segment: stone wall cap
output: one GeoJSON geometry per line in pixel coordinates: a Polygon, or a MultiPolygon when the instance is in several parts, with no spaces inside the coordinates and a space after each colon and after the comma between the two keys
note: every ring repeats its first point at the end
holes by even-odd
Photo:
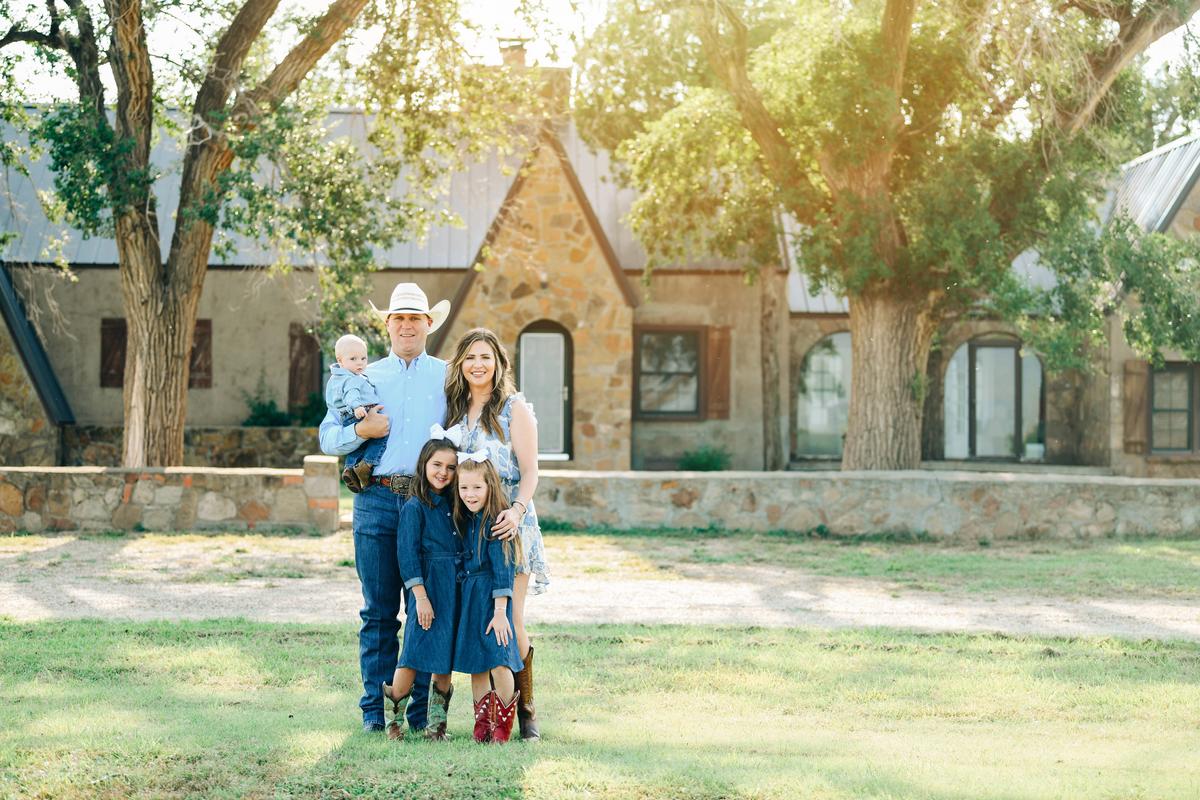
{"type": "Polygon", "coordinates": [[[1061,485],[1131,487],[1192,487],[1200,489],[1200,479],[1180,478],[1139,478],[1103,475],[1082,475],[1054,472],[987,472],[932,470],[879,471],[808,471],[804,470],[771,472],[747,471],[700,472],[696,471],[595,471],[539,468],[539,475],[550,479],[571,480],[637,479],[647,481],[696,480],[734,484],[741,483],[751,484],[812,481],[847,482],[867,481],[892,482],[925,481],[933,483],[974,483],[982,485],[1015,484],[1038,485],[1052,482],[1061,485]]]}
{"type": "Polygon", "coordinates": [[[0,476],[10,473],[19,474],[103,475],[116,474],[182,475],[275,476],[304,476],[304,470],[299,468],[284,469],[262,468],[225,468],[203,467],[155,467],[133,468],[77,466],[73,467],[51,467],[33,466],[31,467],[0,467],[0,476]]]}

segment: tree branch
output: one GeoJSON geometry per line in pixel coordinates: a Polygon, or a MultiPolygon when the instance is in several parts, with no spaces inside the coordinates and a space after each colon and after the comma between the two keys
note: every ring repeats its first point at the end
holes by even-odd
{"type": "MultiPolygon", "coordinates": [[[[795,150],[782,134],[780,125],[767,110],[760,94],[749,78],[747,70],[748,47],[746,26],[733,9],[722,0],[698,3],[693,8],[693,16],[705,57],[721,85],[732,99],[743,123],[758,146],[765,163],[764,168],[779,175],[779,184],[798,190],[802,194],[819,197],[821,193],[812,184],[796,157],[795,150]],[[722,30],[722,24],[730,31],[728,41],[722,30]]],[[[797,202],[787,203],[789,212],[801,223],[810,223],[813,218],[812,210],[797,202]]]]}
{"type": "Polygon", "coordinates": [[[218,41],[209,69],[197,94],[193,109],[194,121],[212,124],[211,113],[224,109],[232,92],[246,55],[255,40],[278,7],[279,0],[247,0],[218,41]]]}
{"type": "Polygon", "coordinates": [[[882,63],[886,64],[888,70],[883,76],[883,83],[895,93],[897,104],[897,113],[899,113],[898,104],[902,89],[907,56],[911,39],[916,4],[916,0],[887,0],[881,25],[882,63]]]}
{"type": "Polygon", "coordinates": [[[253,125],[264,106],[274,109],[295,90],[303,79],[357,18],[369,0],[335,0],[320,20],[259,85],[242,96],[235,107],[235,118],[241,117],[240,124],[253,125]]]}
{"type": "Polygon", "coordinates": [[[1138,14],[1122,23],[1116,37],[1103,52],[1088,60],[1089,83],[1085,97],[1076,108],[1059,113],[1058,127],[1068,135],[1074,135],[1084,128],[1092,119],[1098,106],[1112,86],[1120,72],[1151,44],[1187,22],[1189,18],[1200,10],[1200,0],[1186,0],[1182,4],[1176,0],[1153,0],[1145,5],[1138,14]]]}

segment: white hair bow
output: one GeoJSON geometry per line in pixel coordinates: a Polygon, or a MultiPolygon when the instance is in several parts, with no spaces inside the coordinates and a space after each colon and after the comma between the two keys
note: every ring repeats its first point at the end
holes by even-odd
{"type": "Polygon", "coordinates": [[[479,450],[471,453],[461,451],[457,452],[457,457],[459,462],[468,461],[472,461],[478,463],[484,463],[490,459],[486,450],[479,450]]]}
{"type": "Polygon", "coordinates": [[[447,439],[457,447],[462,446],[463,440],[463,430],[461,424],[456,424],[447,429],[443,428],[440,424],[435,423],[430,428],[430,439],[447,439]]]}

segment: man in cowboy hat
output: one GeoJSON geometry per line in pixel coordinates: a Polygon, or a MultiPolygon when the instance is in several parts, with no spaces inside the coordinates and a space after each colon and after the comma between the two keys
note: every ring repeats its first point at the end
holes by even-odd
{"type": "MultiPolygon", "coordinates": [[[[420,451],[434,423],[443,423],[446,407],[444,388],[447,363],[425,353],[426,337],[445,322],[451,306],[445,299],[431,308],[424,292],[414,283],[401,283],[394,288],[386,311],[370,305],[386,324],[392,348],[387,356],[370,364],[364,372],[379,394],[380,403],[352,427],[343,427],[334,413],[328,413],[319,428],[321,451],[331,455],[346,455],[369,439],[386,437],[388,444],[368,483],[354,498],[353,533],[356,566],[364,599],[359,637],[361,672],[365,692],[360,700],[364,730],[373,732],[385,730],[383,684],[392,677],[398,658],[399,613],[403,589],[395,553],[400,508],[405,501],[420,451]]],[[[414,686],[407,715],[410,726],[417,731],[426,725],[429,675],[421,675],[414,686]]]]}

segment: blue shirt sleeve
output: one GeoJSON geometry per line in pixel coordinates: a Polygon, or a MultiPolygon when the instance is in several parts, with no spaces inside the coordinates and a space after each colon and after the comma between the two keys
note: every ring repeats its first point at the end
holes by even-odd
{"type": "MultiPolygon", "coordinates": [[[[489,562],[489,567],[492,577],[492,595],[493,599],[500,597],[512,597],[515,577],[515,564],[506,558],[504,542],[489,535],[486,540],[486,545],[489,562]]],[[[515,541],[519,547],[519,539],[515,541]]]]}
{"type": "Polygon", "coordinates": [[[343,427],[333,411],[328,411],[319,428],[319,441],[322,452],[328,455],[345,455],[353,451],[367,440],[357,435],[353,426],[343,427]]]}
{"type": "Polygon", "coordinates": [[[423,584],[420,561],[420,547],[424,521],[424,515],[420,506],[420,501],[415,498],[410,498],[401,509],[397,542],[397,559],[399,570],[405,589],[410,589],[414,586],[423,584]]]}

